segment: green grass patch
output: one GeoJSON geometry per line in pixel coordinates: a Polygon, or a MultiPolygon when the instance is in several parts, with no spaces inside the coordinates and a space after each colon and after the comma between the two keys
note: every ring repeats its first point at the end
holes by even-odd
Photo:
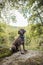
{"type": "Polygon", "coordinates": [[[6,57],[11,55],[12,54],[10,50],[7,48],[0,48],[0,58],[6,57]]]}

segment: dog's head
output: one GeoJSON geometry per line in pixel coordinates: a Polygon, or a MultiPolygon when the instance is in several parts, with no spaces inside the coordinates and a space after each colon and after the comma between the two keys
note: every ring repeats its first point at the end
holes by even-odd
{"type": "Polygon", "coordinates": [[[18,34],[23,35],[25,35],[23,34],[27,31],[23,29],[20,29],[18,32],[18,34]]]}

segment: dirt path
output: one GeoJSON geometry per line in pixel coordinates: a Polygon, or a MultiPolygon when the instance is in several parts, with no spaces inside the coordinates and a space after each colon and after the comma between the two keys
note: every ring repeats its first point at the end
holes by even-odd
{"type": "MultiPolygon", "coordinates": [[[[15,53],[12,55],[3,59],[0,63],[0,65],[27,65],[31,62],[29,61],[27,61],[33,58],[40,57],[40,58],[43,57],[43,51],[35,51],[29,50],[27,53],[23,54],[22,54],[19,52],[15,53]]],[[[43,60],[42,63],[43,65],[43,60]]],[[[33,65],[35,65],[34,63],[33,65]]]]}

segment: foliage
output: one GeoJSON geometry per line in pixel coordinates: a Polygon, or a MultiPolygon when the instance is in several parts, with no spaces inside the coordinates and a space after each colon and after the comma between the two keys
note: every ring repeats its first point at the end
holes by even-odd
{"type": "Polygon", "coordinates": [[[17,33],[17,29],[15,32],[15,28],[13,28],[4,24],[5,23],[0,23],[0,27],[1,25],[0,30],[0,44],[6,45],[7,46],[11,45],[11,44],[15,38],[15,37],[17,33]]]}
{"type": "Polygon", "coordinates": [[[40,23],[38,24],[33,24],[29,25],[26,29],[27,33],[26,31],[26,46],[29,46],[25,48],[32,49],[38,49],[43,50],[43,44],[42,46],[43,42],[43,27],[40,23]]]}
{"type": "MultiPolygon", "coordinates": [[[[39,15],[42,14],[38,10],[41,10],[41,12],[43,12],[43,0],[2,0],[2,2],[0,3],[0,9],[2,8],[3,9],[5,5],[8,2],[10,5],[11,9],[12,7],[15,7],[15,9],[18,9],[19,11],[23,13],[24,17],[27,17],[29,19],[30,17],[27,17],[27,14],[29,15],[30,14],[31,15],[31,14],[33,15],[32,17],[34,17],[33,20],[37,17],[41,20],[41,23],[42,23],[42,17],[39,15]],[[34,12],[38,12],[34,14],[34,12]],[[35,15],[35,17],[34,16],[35,15]],[[36,16],[36,15],[38,15],[36,16]],[[31,9],[32,8],[32,9],[31,9]],[[30,11],[29,10],[30,10],[30,11]]],[[[14,17],[13,19],[15,19],[14,17]]],[[[9,7],[9,6],[8,7],[9,7]]],[[[8,8],[7,8],[8,9],[8,8]]],[[[37,21],[36,22],[37,22],[37,21]]]]}

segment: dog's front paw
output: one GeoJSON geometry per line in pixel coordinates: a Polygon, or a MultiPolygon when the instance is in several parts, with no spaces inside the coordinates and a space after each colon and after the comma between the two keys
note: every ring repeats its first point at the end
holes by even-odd
{"type": "Polygon", "coordinates": [[[21,52],[21,54],[24,54],[24,52],[21,52]]]}
{"type": "Polygon", "coordinates": [[[24,51],[21,51],[21,54],[25,54],[24,51]]]}

